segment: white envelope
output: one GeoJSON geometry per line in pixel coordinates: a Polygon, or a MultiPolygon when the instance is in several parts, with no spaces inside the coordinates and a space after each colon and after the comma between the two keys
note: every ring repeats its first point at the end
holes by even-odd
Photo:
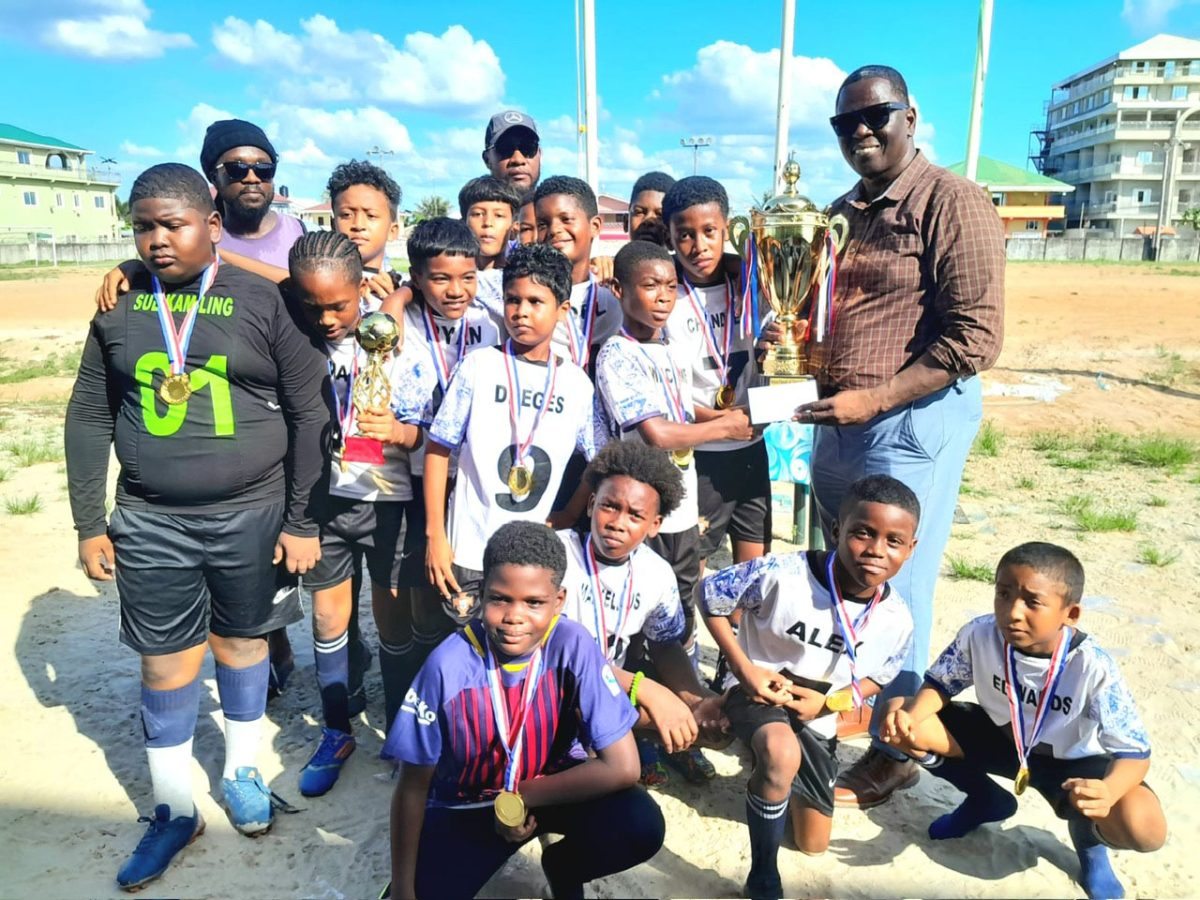
{"type": "Polygon", "coordinates": [[[784,382],[749,388],[748,395],[750,420],[752,424],[757,425],[789,420],[793,417],[796,407],[819,399],[816,379],[805,379],[793,382],[784,382]]]}

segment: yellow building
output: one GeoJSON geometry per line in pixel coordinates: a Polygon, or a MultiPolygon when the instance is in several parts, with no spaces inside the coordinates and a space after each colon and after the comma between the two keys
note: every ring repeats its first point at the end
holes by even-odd
{"type": "Polygon", "coordinates": [[[93,152],[58,139],[0,122],[0,239],[12,239],[35,235],[52,236],[58,242],[87,242],[116,239],[121,227],[116,208],[116,193],[119,177],[114,170],[90,167],[87,159],[93,152]]]}
{"type": "MultiPolygon", "coordinates": [[[[1064,228],[1065,205],[1053,202],[1056,196],[1074,191],[1073,186],[1049,177],[981,156],[978,161],[976,182],[990,194],[1005,227],[1006,236],[1044,237],[1053,222],[1056,230],[1064,228]]],[[[964,175],[965,163],[958,163],[948,168],[956,174],[964,175]]]]}

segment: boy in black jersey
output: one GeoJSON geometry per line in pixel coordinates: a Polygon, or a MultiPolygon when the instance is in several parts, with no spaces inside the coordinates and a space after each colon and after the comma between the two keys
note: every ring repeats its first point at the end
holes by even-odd
{"type": "MultiPolygon", "coordinates": [[[[142,655],[141,715],[156,805],[146,835],[116,876],[120,888],[135,889],[163,873],[175,855],[205,828],[191,793],[191,747],[200,694],[199,672],[207,646],[212,646],[225,725],[226,765],[221,788],[235,826],[246,835],[269,829],[277,802],[255,766],[268,680],[267,645],[262,636],[285,603],[296,604],[294,587],[277,593],[276,563],[286,563],[287,573],[304,574],[319,558],[318,532],[309,512],[309,493],[323,469],[322,440],[330,416],[324,400],[328,387],[324,357],[292,319],[275,285],[219,260],[214,249],[222,227],[203,176],[180,163],[147,169],[135,182],[130,197],[136,244],[147,271],[136,275],[124,302],[93,319],[66,418],[66,447],[69,491],[81,562],[90,578],[116,581],[121,603],[120,640],[142,655]],[[121,468],[112,520],[105,523],[105,483],[110,448],[114,448],[121,468]]],[[[283,623],[301,616],[296,605],[283,623]]]]}

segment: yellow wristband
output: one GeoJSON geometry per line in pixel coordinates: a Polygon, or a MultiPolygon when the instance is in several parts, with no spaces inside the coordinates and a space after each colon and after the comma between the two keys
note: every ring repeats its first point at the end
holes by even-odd
{"type": "Polygon", "coordinates": [[[637,695],[640,684],[645,677],[643,671],[638,671],[633,678],[629,692],[629,698],[631,703],[636,709],[637,705],[637,695]]]}

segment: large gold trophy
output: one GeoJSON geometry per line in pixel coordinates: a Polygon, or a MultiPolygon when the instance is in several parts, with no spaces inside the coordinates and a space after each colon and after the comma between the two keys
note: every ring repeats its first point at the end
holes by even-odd
{"type": "Polygon", "coordinates": [[[841,215],[831,216],[795,190],[802,170],[791,155],[783,170],[784,192],[751,209],[749,217],[736,217],[730,221],[730,239],[747,265],[748,278],[757,278],[757,291],[768,303],[783,331],[780,341],[770,350],[761,368],[770,386],[811,382],[815,396],[812,361],[806,348],[827,338],[832,317],[832,289],[838,254],[845,240],[849,222],[841,215]]]}
{"type": "MultiPolygon", "coordinates": [[[[390,406],[393,388],[385,368],[387,358],[400,342],[400,331],[396,320],[388,313],[376,312],[363,317],[355,332],[356,339],[367,355],[367,365],[354,381],[351,393],[354,409],[359,413],[368,408],[386,409],[390,406]]],[[[348,462],[363,462],[378,466],[384,463],[382,442],[360,435],[343,436],[342,467],[348,462]]]]}

